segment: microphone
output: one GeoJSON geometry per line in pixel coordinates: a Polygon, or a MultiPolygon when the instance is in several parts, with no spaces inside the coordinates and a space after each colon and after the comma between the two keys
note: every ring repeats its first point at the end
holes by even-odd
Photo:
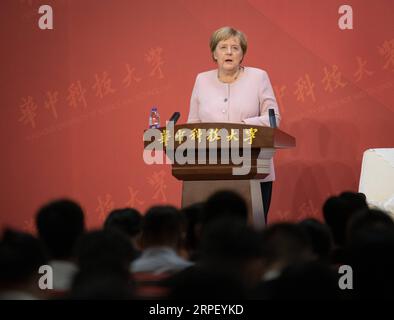
{"type": "Polygon", "coordinates": [[[275,114],[274,109],[269,109],[269,115],[270,127],[275,128],[277,127],[275,114]]]}
{"type": "Polygon", "coordinates": [[[174,122],[174,126],[178,120],[180,116],[180,113],[178,112],[174,112],[170,119],[169,120],[169,121],[173,121],[174,122]]]}

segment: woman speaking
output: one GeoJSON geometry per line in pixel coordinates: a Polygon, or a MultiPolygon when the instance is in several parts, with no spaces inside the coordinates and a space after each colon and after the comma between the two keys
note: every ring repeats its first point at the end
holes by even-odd
{"type": "MultiPolygon", "coordinates": [[[[273,90],[267,73],[263,70],[251,67],[246,67],[241,65],[247,50],[247,41],[245,36],[242,32],[231,27],[223,27],[213,33],[210,40],[210,47],[213,59],[217,65],[217,69],[204,72],[197,75],[191,98],[188,123],[201,122],[220,122],[243,123],[253,125],[270,126],[269,117],[269,109],[274,109],[277,125],[280,121],[280,114],[273,90]]],[[[270,174],[261,181],[261,185],[265,219],[266,222],[270,204],[272,189],[272,183],[275,179],[273,162],[271,159],[270,174]]]]}

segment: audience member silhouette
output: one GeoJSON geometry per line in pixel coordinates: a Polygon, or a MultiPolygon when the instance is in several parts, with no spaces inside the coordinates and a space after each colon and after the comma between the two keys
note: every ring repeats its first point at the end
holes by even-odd
{"type": "Polygon", "coordinates": [[[53,268],[53,281],[54,291],[59,293],[66,292],[70,287],[72,278],[77,271],[73,254],[74,247],[77,240],[83,233],[85,229],[84,214],[82,208],[74,201],[66,199],[61,199],[47,204],[40,208],[36,216],[36,227],[40,238],[44,244],[48,252],[50,259],[49,265],[53,268]]]}
{"type": "Polygon", "coordinates": [[[245,201],[239,194],[232,191],[222,190],[224,191],[218,191],[208,198],[204,206],[203,225],[206,225],[212,221],[223,218],[238,219],[246,224],[248,220],[248,211],[247,206],[245,201]]]}
{"type": "Polygon", "coordinates": [[[115,229],[120,231],[124,233],[129,237],[132,244],[139,256],[140,253],[140,241],[141,231],[142,217],[141,213],[137,210],[132,208],[124,208],[122,209],[116,209],[111,212],[106,219],[104,225],[104,229],[115,229]]]}
{"type": "Polygon", "coordinates": [[[344,257],[343,247],[346,245],[346,233],[348,223],[353,215],[362,210],[369,209],[366,200],[365,195],[361,193],[349,192],[344,192],[337,196],[332,196],[326,200],[323,206],[323,214],[325,222],[330,229],[332,236],[334,247],[331,258],[333,263],[339,265],[343,263],[344,257]]]}
{"type": "Polygon", "coordinates": [[[179,271],[193,264],[182,257],[178,254],[182,237],[181,234],[182,218],[179,211],[175,207],[167,206],[157,206],[149,209],[143,218],[142,225],[142,232],[141,241],[143,250],[141,256],[131,264],[131,272],[146,272],[158,274],[163,273],[170,273],[179,271]]]}
{"type": "Polygon", "coordinates": [[[46,291],[40,289],[39,284],[39,279],[42,275],[38,272],[40,267],[47,264],[47,258],[42,243],[36,238],[29,234],[15,231],[7,228],[3,233],[0,244],[0,299],[11,300],[30,300],[46,298],[46,291]]]}

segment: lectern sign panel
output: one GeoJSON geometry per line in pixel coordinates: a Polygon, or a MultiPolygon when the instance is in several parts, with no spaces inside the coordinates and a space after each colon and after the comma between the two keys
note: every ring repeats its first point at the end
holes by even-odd
{"type": "MultiPolygon", "coordinates": [[[[185,129],[179,129],[175,131],[175,140],[178,144],[182,143],[188,138],[201,144],[201,140],[205,138],[209,142],[219,141],[223,135],[223,131],[225,136],[225,141],[229,142],[234,140],[235,141],[239,141],[239,129],[235,128],[231,128],[229,133],[226,128],[212,128],[207,130],[199,128],[195,128],[191,130],[185,129]]],[[[258,128],[250,128],[243,130],[244,141],[251,145],[256,137],[256,133],[258,132],[258,128]]],[[[161,129],[161,136],[159,142],[165,146],[167,146],[168,142],[172,137],[171,135],[171,131],[167,129],[161,129]]]]}
{"type": "Polygon", "coordinates": [[[199,123],[179,125],[175,126],[170,121],[166,127],[146,130],[144,134],[144,161],[148,164],[172,164],[173,175],[180,180],[198,179],[203,180],[215,178],[220,179],[248,179],[253,178],[257,179],[264,178],[269,172],[269,163],[276,148],[287,148],[295,145],[295,139],[278,129],[260,126],[252,126],[244,124],[224,123],[199,123]]]}

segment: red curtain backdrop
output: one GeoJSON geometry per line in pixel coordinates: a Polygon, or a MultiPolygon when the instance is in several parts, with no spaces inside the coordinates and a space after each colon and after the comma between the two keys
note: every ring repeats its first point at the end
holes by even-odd
{"type": "Polygon", "coordinates": [[[142,158],[142,132],[147,127],[150,108],[157,105],[163,122],[175,111],[181,111],[180,123],[187,120],[190,95],[197,73],[215,68],[211,58],[208,44],[211,33],[218,28],[227,25],[240,29],[247,35],[249,45],[244,65],[265,69],[269,74],[278,99],[283,119],[281,129],[297,138],[297,148],[278,152],[275,157],[277,175],[270,214],[271,222],[312,217],[321,218],[321,206],[327,197],[345,190],[357,190],[363,150],[376,147],[392,147],[394,143],[394,2],[390,0],[365,1],[259,0],[129,0],[97,0],[71,1],[7,0],[0,3],[1,43],[1,177],[1,225],[33,230],[35,211],[46,202],[63,196],[79,201],[86,211],[88,225],[95,228],[102,223],[109,210],[118,207],[132,206],[144,211],[151,205],[165,203],[180,206],[181,183],[171,176],[169,165],[146,165],[142,158]],[[53,7],[54,30],[40,30],[38,8],[45,3],[53,7]],[[353,8],[353,30],[342,30],[338,27],[339,7],[345,3],[353,8]]]}

